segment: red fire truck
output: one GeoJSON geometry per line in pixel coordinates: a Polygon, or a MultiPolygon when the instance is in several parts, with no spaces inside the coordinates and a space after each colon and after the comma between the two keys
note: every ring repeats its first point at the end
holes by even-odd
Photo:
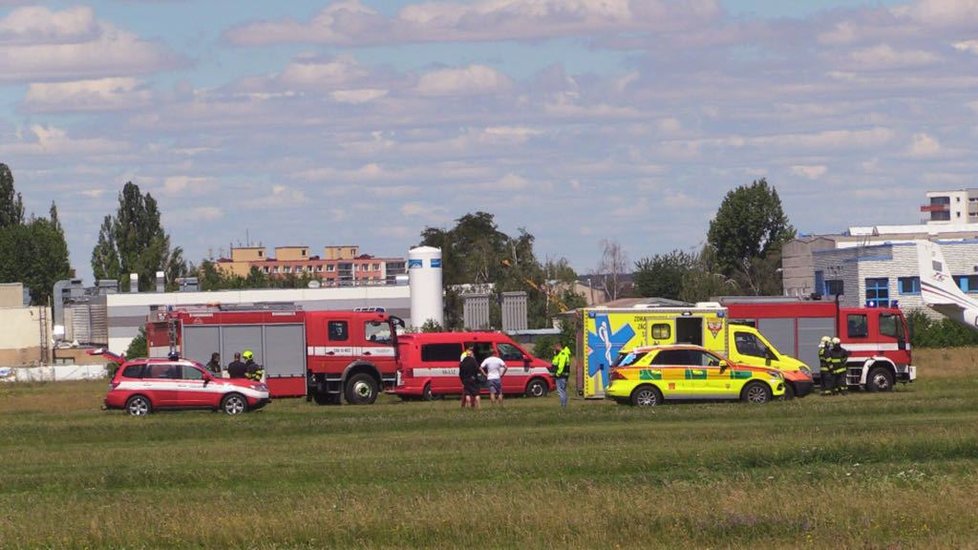
{"type": "Polygon", "coordinates": [[[150,357],[164,357],[175,352],[182,356],[206,364],[214,352],[220,353],[225,368],[235,354],[247,349],[253,351],[255,361],[264,366],[271,397],[295,397],[306,396],[320,404],[338,403],[343,399],[352,404],[368,404],[374,402],[381,390],[395,388],[397,368],[397,330],[404,327],[404,321],[377,308],[368,308],[349,311],[304,311],[290,303],[240,306],[206,306],[152,311],[146,329],[150,357]]]}
{"type": "Polygon", "coordinates": [[[916,369],[913,365],[907,323],[900,309],[896,307],[878,307],[846,308],[831,300],[815,300],[786,297],[724,297],[719,300],[728,310],[730,322],[755,326],[777,348],[802,360],[817,373],[819,369],[817,350],[822,336],[838,337],[851,355],[848,361],[847,378],[848,385],[872,391],[890,391],[895,382],[907,383],[916,380],[916,369]]]}

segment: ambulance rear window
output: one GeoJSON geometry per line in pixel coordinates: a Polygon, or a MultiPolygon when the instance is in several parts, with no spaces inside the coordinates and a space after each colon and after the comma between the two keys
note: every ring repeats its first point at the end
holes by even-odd
{"type": "Polygon", "coordinates": [[[651,331],[651,335],[653,339],[658,340],[665,340],[671,338],[671,328],[669,324],[662,323],[652,324],[651,331]]]}

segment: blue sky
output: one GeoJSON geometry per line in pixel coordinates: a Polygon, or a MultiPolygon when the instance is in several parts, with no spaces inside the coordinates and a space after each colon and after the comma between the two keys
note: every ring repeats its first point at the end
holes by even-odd
{"type": "Polygon", "coordinates": [[[43,214],[54,199],[62,212],[74,266],[85,277],[102,216],[115,212],[117,192],[130,179],[159,200],[172,241],[195,263],[249,238],[265,245],[359,243],[366,253],[403,256],[426,226],[450,227],[454,219],[476,209],[494,213],[502,230],[513,233],[521,226],[536,236],[539,256],[566,259],[582,274],[596,268],[602,239],[618,240],[632,259],[699,245],[725,192],[762,176],[777,187],[793,225],[803,232],[834,232],[850,226],[917,222],[925,190],[975,186],[978,85],[978,0],[848,1],[477,0],[444,2],[351,0],[274,2],[131,0],[34,3],[0,0],[0,159],[10,166],[29,210],[43,214]]]}

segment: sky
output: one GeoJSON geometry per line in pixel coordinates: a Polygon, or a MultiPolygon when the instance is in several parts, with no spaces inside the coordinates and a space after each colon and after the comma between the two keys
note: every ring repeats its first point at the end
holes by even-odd
{"type": "Polygon", "coordinates": [[[419,0],[249,1],[114,0],[42,3],[0,0],[0,161],[9,164],[28,211],[44,215],[55,200],[68,237],[72,266],[90,282],[90,257],[103,217],[115,213],[122,186],[130,180],[159,201],[165,228],[190,262],[228,254],[231,245],[310,246],[313,254],[332,244],[359,244],[362,253],[404,257],[426,226],[448,228],[468,212],[492,212],[501,230],[514,236],[521,227],[535,236],[539,259],[566,258],[580,274],[597,269],[604,241],[617,241],[631,260],[702,245],[710,220],[727,192],[763,177],[777,189],[791,223],[802,233],[835,233],[851,225],[919,224],[925,191],[978,186],[978,0],[855,1],[711,0],[419,0]]]}

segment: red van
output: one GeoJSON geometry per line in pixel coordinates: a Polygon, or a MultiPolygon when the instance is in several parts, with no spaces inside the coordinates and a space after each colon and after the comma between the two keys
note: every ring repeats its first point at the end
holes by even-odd
{"type": "Polygon", "coordinates": [[[398,336],[398,347],[400,363],[394,394],[406,399],[418,398],[428,400],[440,395],[461,395],[463,386],[457,372],[463,350],[470,346],[475,347],[475,356],[479,364],[495,350],[509,368],[502,379],[502,390],[505,395],[524,395],[532,397],[543,397],[555,389],[555,382],[549,371],[550,363],[535,357],[502,332],[442,332],[430,333],[403,334],[398,336]]]}

